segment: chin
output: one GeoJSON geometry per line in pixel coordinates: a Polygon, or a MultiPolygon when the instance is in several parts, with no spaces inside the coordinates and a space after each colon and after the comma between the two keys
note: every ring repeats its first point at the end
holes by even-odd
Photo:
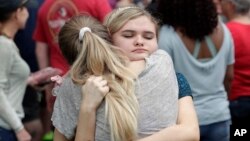
{"type": "Polygon", "coordinates": [[[22,25],[21,26],[20,24],[19,29],[23,29],[27,26],[24,24],[22,25]]]}
{"type": "Polygon", "coordinates": [[[130,60],[132,61],[137,61],[146,60],[144,59],[148,57],[146,56],[144,57],[136,57],[135,59],[135,57],[130,60]]]}
{"type": "Polygon", "coordinates": [[[145,53],[140,53],[142,54],[131,54],[129,58],[132,58],[129,60],[133,61],[144,60],[146,60],[144,59],[149,57],[149,54],[145,53]]]}

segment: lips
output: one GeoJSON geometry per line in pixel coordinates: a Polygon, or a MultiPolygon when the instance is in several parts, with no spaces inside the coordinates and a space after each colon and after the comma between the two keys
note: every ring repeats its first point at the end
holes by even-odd
{"type": "Polygon", "coordinates": [[[138,53],[143,53],[148,51],[144,49],[136,49],[131,52],[138,53]]]}

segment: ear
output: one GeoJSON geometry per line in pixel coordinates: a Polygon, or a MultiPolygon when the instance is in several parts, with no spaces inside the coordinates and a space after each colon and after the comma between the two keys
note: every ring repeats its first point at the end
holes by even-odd
{"type": "Polygon", "coordinates": [[[18,19],[19,19],[20,16],[23,16],[21,15],[23,8],[24,7],[20,7],[14,12],[15,14],[15,18],[18,19]]]}
{"type": "Polygon", "coordinates": [[[14,11],[13,14],[14,18],[17,19],[18,19],[18,18],[20,14],[19,13],[21,12],[21,8],[17,8],[19,9],[16,9],[15,13],[14,11]]]}

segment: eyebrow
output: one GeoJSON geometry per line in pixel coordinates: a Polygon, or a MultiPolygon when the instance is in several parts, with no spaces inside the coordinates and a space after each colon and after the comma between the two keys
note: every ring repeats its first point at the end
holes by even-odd
{"type": "MultiPolygon", "coordinates": [[[[122,31],[122,33],[127,32],[137,32],[134,30],[126,30],[122,31]]],[[[149,34],[156,34],[154,32],[150,31],[144,31],[144,33],[149,34]]]]}

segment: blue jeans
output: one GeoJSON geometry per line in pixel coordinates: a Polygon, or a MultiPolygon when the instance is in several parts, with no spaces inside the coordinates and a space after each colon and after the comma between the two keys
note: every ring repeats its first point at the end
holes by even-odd
{"type": "Polygon", "coordinates": [[[231,121],[229,120],[225,121],[224,121],[211,124],[207,125],[200,126],[200,141],[229,141],[230,139],[230,127],[231,121]]]}
{"type": "Polygon", "coordinates": [[[14,131],[5,129],[0,127],[0,141],[17,141],[16,135],[15,135],[14,131]]]}
{"type": "Polygon", "coordinates": [[[239,97],[239,98],[235,100],[230,102],[230,108],[232,120],[232,125],[236,127],[250,127],[250,123],[249,118],[250,120],[250,96],[246,97],[239,97]]]}

